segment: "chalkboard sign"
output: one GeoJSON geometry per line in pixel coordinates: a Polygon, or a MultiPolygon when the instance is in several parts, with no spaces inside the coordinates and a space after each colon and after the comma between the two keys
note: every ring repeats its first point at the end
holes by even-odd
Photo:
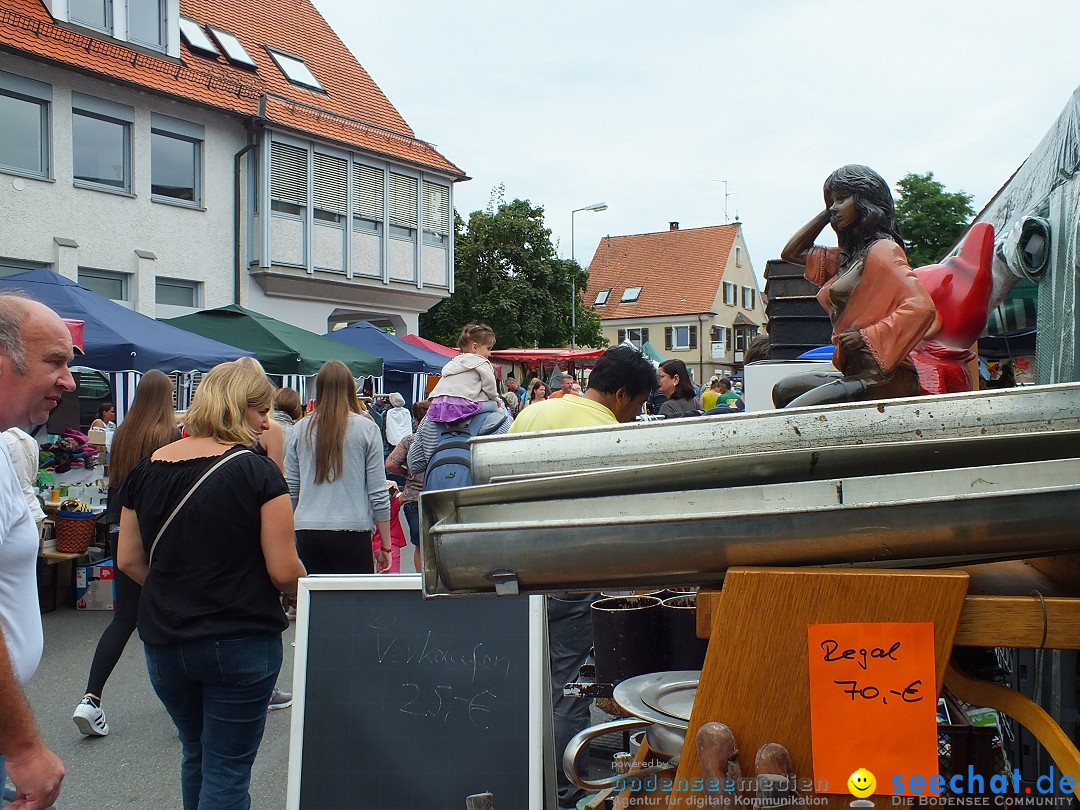
{"type": "Polygon", "coordinates": [[[423,600],[418,575],[371,575],[342,577],[310,577],[301,581],[297,631],[288,802],[288,810],[462,810],[467,795],[492,792],[496,808],[541,808],[542,799],[542,602],[539,597],[481,597],[423,600]]]}

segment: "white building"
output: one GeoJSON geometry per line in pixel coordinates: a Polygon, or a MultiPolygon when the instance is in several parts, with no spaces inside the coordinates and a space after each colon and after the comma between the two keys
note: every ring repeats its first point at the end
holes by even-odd
{"type": "Polygon", "coordinates": [[[366,319],[416,333],[418,315],[453,292],[452,183],[465,177],[461,170],[416,135],[308,0],[263,0],[257,5],[227,0],[0,0],[0,275],[45,266],[147,315],[163,318],[234,302],[320,333],[334,323],[366,319]]]}

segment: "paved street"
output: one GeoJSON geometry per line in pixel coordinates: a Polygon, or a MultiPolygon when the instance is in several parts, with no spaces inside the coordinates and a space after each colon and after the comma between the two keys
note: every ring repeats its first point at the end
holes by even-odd
{"type": "MultiPolygon", "coordinates": [[[[111,731],[106,738],[83,738],[70,717],[84,691],[88,668],[101,631],[111,619],[111,612],[62,608],[42,616],[45,635],[45,653],[37,673],[26,688],[45,741],[64,761],[67,773],[57,810],[177,809],[181,806],[179,782],[180,749],[175,730],[148,682],[141,644],[135,634],[107,685],[103,704],[111,731]]],[[[291,708],[270,713],[263,741],[253,768],[252,789],[253,809],[277,810],[285,806],[291,708]]],[[[292,624],[283,637],[285,656],[279,684],[291,690],[294,628],[292,624]]]]}

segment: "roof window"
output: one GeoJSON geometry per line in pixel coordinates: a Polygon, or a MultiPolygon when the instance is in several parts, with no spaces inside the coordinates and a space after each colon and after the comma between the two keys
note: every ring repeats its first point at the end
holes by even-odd
{"type": "Polygon", "coordinates": [[[629,287],[625,288],[621,297],[620,303],[636,302],[639,298],[642,288],[640,285],[635,287],[629,287]]]}
{"type": "Polygon", "coordinates": [[[189,48],[216,57],[220,52],[196,21],[180,16],[179,25],[181,34],[189,48]]]}
{"type": "Polygon", "coordinates": [[[267,48],[267,50],[281,71],[290,82],[315,90],[324,91],[322,86],[308,67],[303,59],[282,52],[267,48]]]}
{"type": "Polygon", "coordinates": [[[239,65],[256,68],[256,64],[235,35],[212,26],[206,26],[223,51],[230,62],[239,65]]]}
{"type": "Polygon", "coordinates": [[[606,304],[610,295],[611,291],[609,287],[608,289],[603,289],[598,292],[596,298],[594,302],[594,306],[600,306],[606,304]]]}

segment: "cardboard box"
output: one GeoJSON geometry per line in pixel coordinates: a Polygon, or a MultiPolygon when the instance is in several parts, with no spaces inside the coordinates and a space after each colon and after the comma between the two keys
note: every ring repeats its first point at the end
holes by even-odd
{"type": "Polygon", "coordinates": [[[72,594],[72,563],[70,559],[60,560],[54,560],[38,557],[37,574],[39,598],[39,608],[41,613],[51,612],[60,607],[71,604],[72,594]]]}
{"type": "Polygon", "coordinates": [[[115,570],[112,558],[88,565],[77,566],[75,581],[75,604],[77,610],[114,610],[116,597],[115,592],[115,570]]]}

